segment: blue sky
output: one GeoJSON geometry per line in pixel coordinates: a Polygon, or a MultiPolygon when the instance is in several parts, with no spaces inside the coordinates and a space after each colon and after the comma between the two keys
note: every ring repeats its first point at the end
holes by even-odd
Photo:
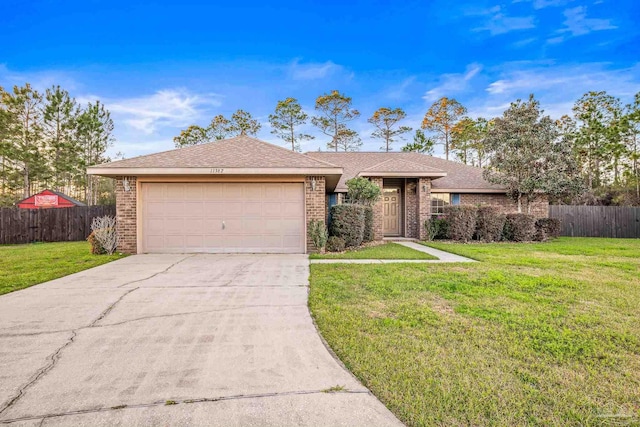
{"type": "MultiPolygon", "coordinates": [[[[569,112],[575,100],[588,90],[605,90],[627,102],[640,90],[640,28],[633,23],[640,18],[640,2],[633,0],[594,0],[430,1],[223,2],[108,1],[4,0],[0,6],[0,86],[8,87],[28,81],[40,89],[59,83],[81,102],[100,98],[112,112],[117,141],[109,153],[122,152],[128,157],[173,148],[172,137],[191,124],[206,125],[215,114],[229,115],[239,107],[249,111],[263,123],[259,138],[280,143],[269,131],[267,118],[280,98],[296,97],[311,116],[315,97],[334,88],[352,96],[363,117],[353,124],[365,142],[362,150],[378,150],[380,143],[370,138],[371,126],[365,121],[377,107],[403,107],[408,113],[407,125],[417,127],[430,104],[441,96],[454,97],[467,107],[471,116],[499,116],[510,102],[534,93],[548,114],[556,117],[569,112]]],[[[303,150],[325,149],[326,139],[309,127],[317,139],[304,143],[303,150]]]]}

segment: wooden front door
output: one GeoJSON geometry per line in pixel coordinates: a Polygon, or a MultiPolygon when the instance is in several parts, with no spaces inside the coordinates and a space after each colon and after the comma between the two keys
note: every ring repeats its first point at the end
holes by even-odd
{"type": "Polygon", "coordinates": [[[400,188],[385,188],[383,191],[383,235],[400,235],[400,188]]]}

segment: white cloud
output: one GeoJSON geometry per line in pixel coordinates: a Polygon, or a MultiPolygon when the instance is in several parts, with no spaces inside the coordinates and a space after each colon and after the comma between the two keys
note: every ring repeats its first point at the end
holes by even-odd
{"type": "Polygon", "coordinates": [[[610,19],[596,18],[587,18],[587,9],[584,5],[564,10],[565,21],[563,23],[564,27],[556,32],[557,36],[549,39],[547,41],[552,44],[560,43],[569,37],[583,36],[595,31],[610,30],[616,29],[618,27],[613,25],[610,19]]]}
{"type": "Polygon", "coordinates": [[[416,81],[416,76],[411,76],[406,78],[399,83],[388,88],[385,93],[386,98],[393,100],[402,100],[408,97],[407,89],[416,81]]]}
{"type": "Polygon", "coordinates": [[[520,63],[502,64],[499,77],[485,88],[486,96],[479,97],[469,109],[471,114],[489,117],[500,115],[509,104],[517,99],[526,99],[533,93],[547,114],[554,118],[570,113],[574,102],[587,92],[604,90],[614,96],[621,98],[623,102],[629,102],[635,93],[640,92],[640,63],[628,68],[612,69],[610,64],[602,63],[593,63],[555,66],[551,64],[537,63],[528,64],[520,63]]]}
{"type": "Polygon", "coordinates": [[[485,20],[481,26],[474,28],[474,31],[482,32],[483,31],[487,31],[493,36],[508,33],[512,31],[532,29],[535,28],[535,16],[509,16],[504,12],[500,6],[496,6],[485,10],[469,12],[468,15],[485,16],[485,20]]]}
{"type": "MultiPolygon", "coordinates": [[[[201,95],[193,94],[183,89],[165,89],[146,96],[118,99],[102,99],[106,106],[118,120],[126,126],[147,135],[152,135],[160,128],[181,128],[195,123],[205,117],[207,112],[213,107],[221,106],[220,96],[215,94],[207,94],[201,95]]],[[[100,98],[84,96],[79,100],[84,102],[100,98]]]]}
{"type": "Polygon", "coordinates": [[[33,88],[39,91],[43,92],[47,89],[55,85],[59,85],[64,89],[70,91],[78,89],[79,85],[77,81],[67,72],[52,70],[40,71],[18,72],[11,70],[4,64],[0,63],[0,85],[8,89],[15,85],[22,86],[29,82],[33,88]]]}
{"type": "Polygon", "coordinates": [[[574,0],[514,0],[513,3],[531,2],[534,9],[538,10],[543,9],[549,7],[557,7],[565,5],[574,0]]]}
{"type": "Polygon", "coordinates": [[[467,66],[464,73],[445,74],[441,76],[439,84],[435,87],[427,91],[423,97],[427,101],[434,101],[444,96],[449,96],[463,91],[468,88],[471,80],[482,70],[482,66],[476,63],[472,63],[467,66]]]}
{"type": "Polygon", "coordinates": [[[295,59],[289,66],[289,72],[291,77],[295,80],[314,80],[323,79],[331,75],[343,70],[343,67],[331,61],[327,61],[323,63],[301,63],[299,59],[295,59]]]}
{"type": "Polygon", "coordinates": [[[565,96],[575,91],[584,92],[591,90],[599,90],[603,88],[614,91],[618,96],[630,95],[638,91],[640,84],[638,80],[640,73],[640,64],[625,69],[609,70],[605,63],[592,63],[588,64],[561,66],[539,66],[526,69],[513,70],[503,73],[501,78],[489,84],[485,91],[492,95],[511,95],[553,90],[559,94],[565,96]]]}

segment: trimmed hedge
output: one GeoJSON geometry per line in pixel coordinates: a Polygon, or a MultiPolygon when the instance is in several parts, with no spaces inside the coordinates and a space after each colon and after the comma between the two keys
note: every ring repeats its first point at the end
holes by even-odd
{"type": "Polygon", "coordinates": [[[443,218],[435,218],[431,218],[426,220],[424,224],[427,234],[427,240],[448,239],[448,228],[449,228],[447,220],[443,218]]]}
{"type": "Polygon", "coordinates": [[[330,236],[327,241],[326,246],[326,250],[329,252],[341,252],[345,250],[345,242],[342,238],[334,236],[330,236]]]}
{"type": "Polygon", "coordinates": [[[559,219],[553,218],[538,218],[535,224],[536,230],[536,234],[535,239],[541,241],[552,239],[559,237],[561,232],[561,223],[559,219]]]}
{"type": "Polygon", "coordinates": [[[374,230],[373,225],[374,217],[373,208],[370,206],[364,206],[364,229],[363,242],[370,242],[374,240],[374,230]]]}
{"type": "Polygon", "coordinates": [[[506,216],[501,212],[499,207],[493,206],[483,206],[478,208],[477,213],[476,235],[478,239],[487,242],[497,241],[501,240],[504,227],[506,220],[506,216]]]}
{"type": "Polygon", "coordinates": [[[536,233],[536,218],[531,215],[519,213],[511,214],[506,215],[506,220],[504,228],[503,237],[506,240],[519,242],[526,241],[530,241],[534,240],[536,233]]]}
{"type": "Polygon", "coordinates": [[[471,240],[473,237],[476,229],[477,217],[477,209],[475,206],[465,205],[449,205],[444,207],[444,212],[449,226],[448,231],[449,238],[453,240],[465,242],[471,240]]]}
{"type": "Polygon", "coordinates": [[[343,204],[331,206],[331,214],[330,235],[344,239],[346,247],[356,247],[361,245],[364,239],[365,219],[364,206],[353,204],[343,204]]]}

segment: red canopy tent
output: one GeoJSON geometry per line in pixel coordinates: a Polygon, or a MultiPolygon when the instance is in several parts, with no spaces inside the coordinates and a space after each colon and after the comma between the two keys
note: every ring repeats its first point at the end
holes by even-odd
{"type": "Polygon", "coordinates": [[[46,189],[16,203],[17,206],[24,209],[33,209],[56,208],[65,208],[79,206],[85,206],[87,205],[62,193],[55,191],[46,189]]]}

